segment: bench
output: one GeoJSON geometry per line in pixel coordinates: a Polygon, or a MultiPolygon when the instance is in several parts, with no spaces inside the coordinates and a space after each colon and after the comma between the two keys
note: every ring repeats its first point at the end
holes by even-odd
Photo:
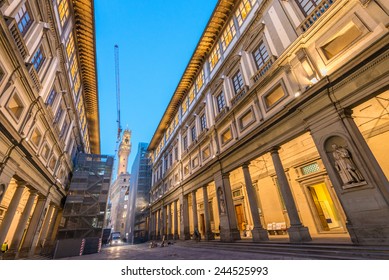
{"type": "Polygon", "coordinates": [[[286,223],[284,222],[272,222],[267,224],[267,230],[270,235],[283,235],[287,234],[287,230],[286,223]]]}

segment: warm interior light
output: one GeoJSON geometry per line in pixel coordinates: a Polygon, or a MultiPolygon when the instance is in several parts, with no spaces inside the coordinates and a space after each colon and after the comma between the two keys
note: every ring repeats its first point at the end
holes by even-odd
{"type": "Polygon", "coordinates": [[[297,97],[298,97],[302,94],[300,93],[302,92],[299,91],[295,92],[294,96],[297,97]]]}

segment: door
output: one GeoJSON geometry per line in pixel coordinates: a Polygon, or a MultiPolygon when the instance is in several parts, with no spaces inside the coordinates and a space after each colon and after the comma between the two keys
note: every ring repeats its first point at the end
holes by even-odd
{"type": "Polygon", "coordinates": [[[243,208],[242,204],[237,204],[239,205],[235,205],[235,210],[237,221],[238,229],[242,231],[242,230],[246,229],[242,227],[245,226],[242,224],[245,224],[244,214],[243,212],[243,208]]]}
{"type": "Polygon", "coordinates": [[[316,184],[308,187],[309,193],[311,197],[314,204],[315,211],[317,215],[318,220],[320,221],[321,229],[325,231],[329,231],[334,229],[338,229],[340,226],[340,221],[338,212],[336,208],[324,182],[322,183],[316,184]]]}
{"type": "Polygon", "coordinates": [[[204,214],[200,214],[200,231],[201,231],[204,236],[205,234],[205,221],[204,214]]]}

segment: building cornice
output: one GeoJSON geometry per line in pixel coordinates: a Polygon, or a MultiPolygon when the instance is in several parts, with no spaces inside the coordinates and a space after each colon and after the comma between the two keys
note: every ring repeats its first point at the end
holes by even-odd
{"type": "Polygon", "coordinates": [[[86,112],[88,127],[91,153],[100,154],[100,134],[99,117],[98,94],[97,76],[96,47],[94,12],[94,0],[73,0],[73,5],[75,20],[75,30],[77,38],[79,53],[83,89],[86,108],[86,112]]]}
{"type": "Polygon", "coordinates": [[[211,51],[221,32],[225,23],[229,19],[234,8],[234,6],[237,1],[233,0],[219,0],[212,14],[188,64],[169,103],[157,128],[149,145],[148,150],[152,150],[156,148],[164,135],[164,133],[178,111],[183,99],[191,87],[193,85],[198,74],[201,70],[205,60],[211,51]]]}

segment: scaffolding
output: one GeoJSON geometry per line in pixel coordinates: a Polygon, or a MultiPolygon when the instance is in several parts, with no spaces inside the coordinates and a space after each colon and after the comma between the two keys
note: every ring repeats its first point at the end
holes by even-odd
{"type": "Polygon", "coordinates": [[[66,198],[61,222],[58,233],[58,240],[72,239],[75,240],[83,240],[87,243],[92,240],[95,240],[91,243],[98,243],[97,247],[101,246],[101,241],[104,225],[104,221],[106,213],[109,189],[111,178],[114,159],[110,156],[87,154],[79,154],[77,160],[70,186],[69,192],[66,198]]]}

